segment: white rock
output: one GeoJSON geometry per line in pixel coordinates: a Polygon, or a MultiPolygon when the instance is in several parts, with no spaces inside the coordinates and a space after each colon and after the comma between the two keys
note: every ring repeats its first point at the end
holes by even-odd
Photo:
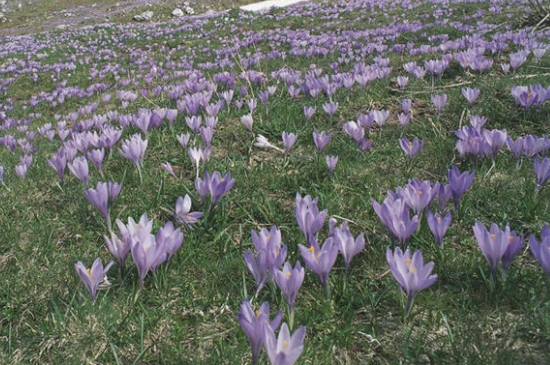
{"type": "Polygon", "coordinates": [[[146,11],[139,15],[135,15],[133,19],[137,21],[147,21],[151,20],[154,14],[153,11],[146,11]]]}
{"type": "Polygon", "coordinates": [[[173,10],[171,14],[176,17],[180,17],[184,16],[184,13],[182,9],[177,8],[173,10]]]}
{"type": "Polygon", "coordinates": [[[189,6],[186,6],[185,9],[185,13],[188,15],[193,15],[195,13],[193,8],[189,6]]]}

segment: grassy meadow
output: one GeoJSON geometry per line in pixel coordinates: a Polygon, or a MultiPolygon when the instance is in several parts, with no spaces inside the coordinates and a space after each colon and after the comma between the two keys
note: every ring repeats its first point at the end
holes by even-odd
{"type": "MultiPolygon", "coordinates": [[[[0,285],[0,364],[251,364],[250,345],[237,317],[244,298],[255,308],[268,301],[271,318],[282,308],[282,322],[293,322],[291,333],[305,325],[306,334],[298,364],[542,364],[550,361],[550,279],[530,250],[531,234],[540,242],[543,226],[550,223],[550,189],[535,172],[534,164],[548,159],[550,124],[550,36],[547,23],[537,23],[533,7],[524,1],[396,1],[391,0],[308,1],[288,8],[250,14],[237,9],[158,22],[118,22],[0,38],[0,285]],[[448,171],[453,167],[476,175],[454,209],[452,197],[445,205],[436,197],[430,203],[430,211],[453,214],[441,247],[429,230],[427,209],[417,214],[418,226],[402,245],[374,211],[372,200],[380,202],[413,179],[449,184],[448,171]],[[298,244],[309,246],[295,218],[296,195],[309,196],[328,214],[316,236],[320,244],[329,239],[329,217],[347,225],[354,237],[364,234],[365,248],[351,260],[348,272],[343,257],[338,255],[325,289],[303,259],[298,244]],[[105,237],[122,236],[121,227],[146,213],[154,235],[170,221],[184,234],[182,246],[145,276],[140,289],[140,273],[130,252],[124,270],[107,247],[105,237]],[[257,285],[242,256],[247,252],[257,253],[251,234],[276,226],[287,249],[286,263],[302,262],[306,276],[297,294],[292,320],[282,292],[271,278],[256,295],[257,285]],[[385,260],[388,246],[421,250],[425,262],[434,261],[435,284],[417,293],[411,312],[405,315],[406,297],[385,260]],[[507,226],[526,240],[504,277],[498,270],[495,282],[472,228],[477,222],[507,226]],[[79,261],[88,269],[97,258],[112,264],[93,301],[74,267],[79,261]],[[218,171],[235,181],[212,208],[211,196],[196,189],[196,179],[218,171]],[[541,148],[524,147],[516,158],[505,144],[491,148],[483,137],[497,129],[512,138],[537,139],[541,148]],[[107,180],[121,184],[120,194],[110,202],[107,216],[84,196],[107,180]],[[204,213],[195,223],[182,224],[189,212],[175,219],[176,201],[188,194],[192,211],[204,213]],[[148,142],[137,163],[124,156],[124,146],[132,137],[148,142]],[[408,157],[398,142],[402,138],[425,140],[415,157],[408,157]],[[464,128],[484,117],[488,119],[464,145],[457,144],[464,128]],[[315,146],[314,131],[332,133],[326,147],[315,146]],[[297,134],[297,141],[285,154],[282,132],[297,134]],[[479,90],[479,96],[470,103],[463,94],[467,88],[479,90]],[[66,159],[58,172],[49,163],[56,155],[66,159]],[[338,156],[333,172],[329,171],[325,156],[338,156]],[[261,134],[275,147],[257,145],[261,134]]],[[[264,350],[258,363],[271,363],[264,350]]]]}

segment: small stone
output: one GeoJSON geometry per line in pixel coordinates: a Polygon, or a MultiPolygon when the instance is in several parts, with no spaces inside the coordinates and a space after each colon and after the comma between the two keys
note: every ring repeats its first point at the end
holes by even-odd
{"type": "Polygon", "coordinates": [[[136,15],[132,18],[137,21],[147,21],[151,20],[154,14],[153,11],[146,11],[141,14],[137,15],[136,15]]]}
{"type": "Polygon", "coordinates": [[[188,15],[193,15],[195,12],[193,8],[189,6],[186,6],[185,9],[185,13],[188,15]]]}
{"type": "Polygon", "coordinates": [[[184,13],[182,9],[177,8],[173,10],[171,14],[172,14],[172,16],[176,17],[180,17],[184,16],[184,13]]]}

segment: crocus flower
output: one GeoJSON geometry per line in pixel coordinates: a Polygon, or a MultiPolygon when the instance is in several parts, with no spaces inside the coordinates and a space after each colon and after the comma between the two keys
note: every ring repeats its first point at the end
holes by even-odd
{"type": "Polygon", "coordinates": [[[316,109],[315,107],[310,107],[304,106],[304,114],[306,118],[306,121],[309,122],[309,121],[313,115],[315,113],[316,109]]]}
{"type": "Polygon", "coordinates": [[[416,136],[413,141],[409,141],[407,137],[403,135],[403,137],[399,139],[399,143],[402,150],[406,153],[409,158],[410,163],[411,162],[414,156],[419,153],[422,149],[425,143],[425,140],[419,140],[416,136]]]}
{"type": "Polygon", "coordinates": [[[447,101],[447,96],[444,92],[443,94],[437,95],[431,95],[431,100],[434,105],[435,106],[439,116],[441,114],[445,105],[447,101]]]}
{"type": "Polygon", "coordinates": [[[468,102],[470,108],[471,108],[474,101],[478,98],[480,94],[480,90],[476,88],[469,88],[469,87],[465,89],[463,87],[461,90],[462,94],[466,99],[468,102]]]}
{"type": "Polygon", "coordinates": [[[151,234],[140,236],[134,236],[132,241],[133,245],[131,248],[132,257],[136,265],[139,277],[138,289],[142,289],[144,279],[147,273],[161,263],[159,259],[160,257],[164,257],[165,251],[163,246],[158,244],[154,235],[151,234]]]}
{"type": "Polygon", "coordinates": [[[424,264],[421,252],[417,250],[411,255],[409,247],[404,252],[397,246],[393,252],[388,246],[386,253],[386,258],[391,271],[394,277],[400,286],[405,292],[407,296],[407,302],[404,315],[408,315],[412,307],[413,300],[418,291],[425,289],[434,284],[437,278],[437,274],[430,275],[434,266],[434,262],[424,264]]]}
{"type": "Polygon", "coordinates": [[[257,285],[256,297],[271,275],[278,270],[286,258],[287,252],[287,245],[282,246],[281,237],[281,232],[276,226],[272,226],[270,230],[263,228],[257,234],[253,229],[251,233],[252,240],[257,252],[256,256],[250,251],[244,253],[244,260],[249,270],[254,277],[257,285]]]}
{"type": "Polygon", "coordinates": [[[126,259],[130,251],[131,247],[130,243],[128,241],[124,241],[120,239],[111,231],[111,237],[104,235],[105,242],[109,250],[116,259],[117,259],[121,275],[122,277],[124,273],[125,263],[126,259]]]}
{"type": "Polygon", "coordinates": [[[338,156],[327,156],[329,155],[325,156],[325,161],[329,170],[329,175],[332,176],[334,172],[335,167],[338,161],[338,156]]]}
{"type": "Polygon", "coordinates": [[[254,312],[248,300],[244,299],[242,303],[237,317],[241,327],[247,336],[251,347],[252,355],[252,363],[253,365],[257,364],[265,338],[264,331],[264,327],[268,327],[273,331],[278,327],[282,318],[282,311],[279,311],[272,321],[269,320],[269,302],[263,302],[259,310],[254,312]]]}
{"type": "Polygon", "coordinates": [[[420,214],[424,208],[428,206],[431,202],[435,193],[435,192],[430,181],[426,180],[422,182],[416,178],[410,180],[404,188],[398,187],[398,193],[403,196],[405,202],[407,206],[411,208],[415,214],[420,214]]]}
{"type": "Polygon", "coordinates": [[[145,153],[149,141],[142,139],[140,134],[135,134],[128,140],[123,140],[121,149],[119,147],[119,153],[124,157],[132,161],[137,166],[139,175],[140,175],[140,180],[142,179],[141,170],[145,153]]]}
{"type": "Polygon", "coordinates": [[[529,239],[529,243],[531,251],[539,263],[546,274],[550,277],[550,227],[544,225],[542,229],[541,236],[541,241],[539,245],[539,243],[534,235],[531,235],[529,239]]]}
{"type": "Polygon", "coordinates": [[[258,135],[256,139],[256,141],[254,145],[257,147],[264,148],[271,148],[281,152],[285,152],[283,150],[276,146],[270,143],[267,139],[267,138],[262,135],[258,135]]]}
{"type": "Polygon", "coordinates": [[[484,128],[483,133],[483,137],[488,145],[492,155],[493,161],[495,161],[497,155],[500,150],[506,142],[508,136],[506,130],[499,130],[495,129],[490,131],[484,128]]]}
{"type": "Polygon", "coordinates": [[[300,262],[298,260],[293,269],[289,262],[285,263],[282,270],[274,270],[273,274],[273,278],[279,288],[283,294],[288,305],[289,309],[292,314],[294,307],[296,299],[297,293],[301,286],[303,282],[305,275],[305,270],[301,266],[300,262]]]}
{"type": "Polygon", "coordinates": [[[338,246],[332,237],[326,239],[322,247],[320,247],[314,236],[310,235],[309,240],[309,247],[299,244],[300,254],[309,269],[313,271],[317,276],[323,287],[327,288],[329,274],[334,265],[338,254],[339,248],[338,246]]]}
{"type": "Polygon", "coordinates": [[[74,159],[73,161],[68,163],[67,166],[70,172],[80,180],[88,187],[88,181],[89,169],[87,161],[85,157],[79,156],[74,159]]]}
{"type": "Polygon", "coordinates": [[[524,235],[518,236],[515,231],[511,231],[510,234],[509,243],[507,248],[501,260],[502,264],[502,270],[504,278],[505,278],[508,271],[514,258],[521,250],[523,246],[524,242],[524,235]]]}
{"type": "Polygon", "coordinates": [[[434,214],[428,209],[427,218],[428,224],[431,231],[439,246],[443,248],[443,240],[446,232],[450,225],[451,221],[451,215],[449,211],[443,218],[439,213],[434,214]]]}
{"type": "Polygon", "coordinates": [[[162,257],[162,255],[159,255],[159,264],[163,262],[168,260],[181,246],[183,242],[184,235],[179,228],[176,229],[171,221],[167,221],[163,227],[158,230],[156,237],[156,244],[164,249],[165,254],[166,252],[166,257],[162,257]]]}
{"type": "Polygon", "coordinates": [[[50,158],[52,159],[47,159],[47,163],[56,171],[60,178],[62,183],[64,182],[64,174],[65,168],[67,164],[67,157],[63,150],[59,151],[50,158]]]}
{"type": "Polygon", "coordinates": [[[209,180],[209,190],[211,197],[211,203],[212,207],[216,205],[222,197],[226,195],[231,189],[235,183],[235,179],[231,178],[231,173],[227,172],[222,178],[220,171],[214,171],[209,180]]]}
{"type": "Polygon", "coordinates": [[[308,195],[303,197],[297,192],[296,199],[295,208],[294,210],[297,223],[304,235],[307,242],[310,236],[315,235],[319,232],[324,224],[327,213],[326,209],[320,212],[317,205],[318,198],[313,199],[308,195]]]}
{"type": "Polygon", "coordinates": [[[108,187],[106,182],[98,182],[96,188],[97,189],[90,188],[84,191],[85,196],[95,207],[99,209],[104,216],[107,221],[109,221],[108,202],[109,204],[109,194],[108,187]]]}
{"type": "Polygon", "coordinates": [[[324,103],[322,106],[323,110],[331,117],[332,117],[338,108],[339,104],[334,102],[330,102],[328,103],[324,103]]]}
{"type": "Polygon", "coordinates": [[[160,164],[161,169],[169,173],[172,177],[177,178],[177,176],[174,171],[173,167],[170,162],[166,162],[160,164]]]}
{"type": "Polygon", "coordinates": [[[332,136],[332,133],[328,133],[324,131],[323,130],[320,134],[317,130],[314,130],[313,134],[313,138],[315,145],[317,149],[317,152],[319,155],[326,146],[330,140],[332,136]]]}
{"type": "Polygon", "coordinates": [[[252,128],[253,124],[253,118],[251,114],[247,114],[241,117],[241,121],[243,124],[248,130],[251,134],[253,132],[252,128]]]}
{"type": "Polygon", "coordinates": [[[536,177],[537,191],[540,191],[546,183],[550,177],[550,160],[547,156],[541,161],[537,154],[534,161],[534,169],[536,177]]]}
{"type": "Polygon", "coordinates": [[[352,258],[358,254],[364,249],[365,245],[365,241],[363,233],[359,234],[356,238],[354,238],[348,227],[347,221],[344,221],[340,227],[334,227],[331,232],[332,237],[334,238],[335,242],[343,256],[346,268],[344,277],[346,278],[349,270],[349,266],[352,258]]]}
{"type": "Polygon", "coordinates": [[[285,157],[287,157],[290,151],[290,150],[295,143],[297,139],[297,135],[293,133],[288,133],[285,131],[282,132],[282,137],[285,150],[285,157]]]}
{"type": "Polygon", "coordinates": [[[104,268],[101,259],[97,258],[92,265],[90,269],[86,269],[82,262],[78,261],[75,265],[75,269],[80,278],[90,293],[92,297],[92,301],[95,302],[96,298],[97,289],[100,284],[105,278],[107,272],[114,262],[110,261],[104,268]]]}
{"type": "Polygon", "coordinates": [[[274,331],[271,326],[264,326],[264,338],[266,351],[270,360],[271,365],[293,365],[297,361],[303,350],[303,342],[305,338],[306,327],[301,327],[296,330],[292,336],[286,323],[283,323],[277,339],[275,336],[274,331]]]}
{"type": "Polygon", "coordinates": [[[454,202],[455,214],[458,210],[458,201],[470,186],[473,180],[475,175],[475,170],[471,173],[465,172],[462,173],[459,171],[457,166],[453,165],[451,169],[448,170],[448,177],[451,189],[454,202]]]}
{"type": "Polygon", "coordinates": [[[176,221],[186,227],[191,229],[191,225],[197,223],[199,218],[203,216],[204,212],[191,212],[191,198],[186,193],[185,197],[178,197],[176,201],[175,212],[171,212],[176,221]]]}
{"type": "Polygon", "coordinates": [[[508,225],[503,231],[495,223],[491,223],[490,231],[479,221],[477,221],[473,227],[474,234],[480,248],[490,266],[493,280],[496,281],[498,265],[501,261],[508,247],[510,240],[510,229],[508,225]]]}

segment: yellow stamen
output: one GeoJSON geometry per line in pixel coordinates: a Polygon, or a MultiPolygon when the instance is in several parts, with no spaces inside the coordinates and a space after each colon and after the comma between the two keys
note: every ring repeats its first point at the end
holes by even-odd
{"type": "Polygon", "coordinates": [[[441,217],[439,216],[437,217],[436,218],[438,223],[442,222],[441,221],[441,217]]]}
{"type": "Polygon", "coordinates": [[[418,190],[417,193],[417,195],[420,195],[418,196],[422,195],[422,191],[418,190]]]}
{"type": "Polygon", "coordinates": [[[490,235],[491,239],[494,240],[496,236],[494,233],[490,235]]]}
{"type": "Polygon", "coordinates": [[[87,269],[87,271],[90,277],[91,278],[93,274],[93,270],[90,268],[91,269],[87,269]]]}
{"type": "Polygon", "coordinates": [[[288,280],[291,276],[291,272],[287,272],[285,275],[288,280]]]}
{"type": "Polygon", "coordinates": [[[261,311],[257,310],[255,312],[256,317],[258,318],[260,314],[260,312],[261,311]]]}
{"type": "Polygon", "coordinates": [[[412,151],[413,146],[413,142],[409,141],[409,149],[411,149],[412,151]]]}
{"type": "Polygon", "coordinates": [[[283,350],[286,350],[289,344],[289,342],[287,341],[283,341],[283,350]]]}
{"type": "Polygon", "coordinates": [[[315,254],[315,250],[314,246],[310,246],[309,249],[309,251],[312,253],[310,254],[315,254]]]}

